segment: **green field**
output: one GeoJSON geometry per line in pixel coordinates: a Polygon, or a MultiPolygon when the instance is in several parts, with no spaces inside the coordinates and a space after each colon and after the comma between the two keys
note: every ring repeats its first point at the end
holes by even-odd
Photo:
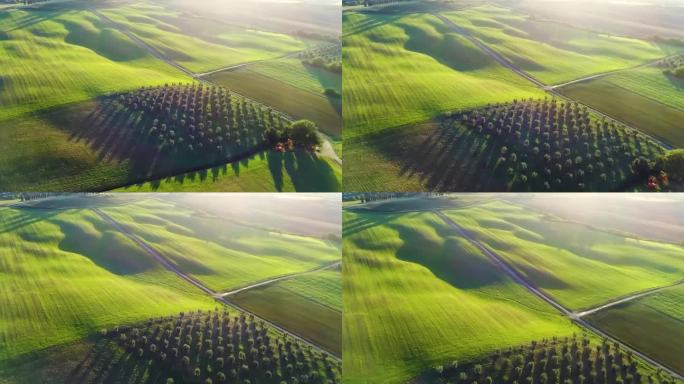
{"type": "Polygon", "coordinates": [[[93,98],[107,93],[133,89],[142,86],[189,80],[181,72],[152,56],[120,32],[112,28],[91,12],[86,10],[22,10],[5,11],[0,14],[0,66],[3,70],[0,79],[0,121],[37,110],[93,98]]]}
{"type": "Polygon", "coordinates": [[[345,139],[355,138],[384,129],[427,120],[447,110],[473,107],[489,103],[508,101],[512,99],[544,96],[543,92],[537,89],[533,85],[497,63],[469,41],[451,30],[437,17],[427,14],[400,15],[344,13],[343,59],[343,115],[345,123],[345,139]]]}
{"type": "Polygon", "coordinates": [[[673,147],[680,148],[684,146],[684,131],[679,127],[684,116],[684,81],[666,77],[659,68],[648,67],[623,72],[594,80],[570,85],[558,89],[561,93],[640,129],[658,138],[673,147]]]}
{"type": "Polygon", "coordinates": [[[190,308],[209,308],[214,306],[212,299],[166,270],[131,241],[91,211],[81,209],[57,210],[1,208],[0,213],[0,323],[0,367],[11,358],[54,345],[72,342],[103,328],[144,320],[150,317],[170,314],[190,308]]]}
{"type": "Polygon", "coordinates": [[[342,277],[339,271],[324,271],[308,275],[304,275],[263,287],[251,289],[228,297],[229,300],[277,324],[322,346],[327,350],[341,357],[342,317],[342,277]]]}
{"type": "Polygon", "coordinates": [[[339,245],[318,238],[282,233],[273,232],[266,228],[255,228],[205,215],[200,215],[194,210],[184,209],[160,200],[132,204],[126,207],[107,207],[102,210],[120,223],[131,230],[140,238],[160,251],[179,269],[201,281],[212,289],[218,291],[241,287],[251,283],[279,276],[313,269],[339,259],[340,250],[339,245]]]}
{"type": "Polygon", "coordinates": [[[444,211],[451,219],[475,235],[477,239],[502,257],[529,281],[570,309],[580,309],[594,306],[631,293],[647,289],[671,284],[684,278],[684,249],[678,245],[627,237],[623,235],[605,232],[580,224],[560,220],[507,203],[493,202],[488,204],[456,210],[444,211]]]}
{"type": "Polygon", "coordinates": [[[324,69],[304,64],[300,58],[295,57],[293,58],[289,57],[280,59],[261,62],[249,66],[248,70],[286,83],[292,86],[317,94],[322,95],[326,89],[332,89],[340,93],[342,92],[342,75],[324,69]]]}
{"type": "Polygon", "coordinates": [[[509,9],[492,5],[484,5],[466,10],[444,13],[449,19],[501,54],[516,66],[546,84],[555,84],[591,75],[634,66],[658,59],[672,53],[675,49],[632,38],[617,36],[579,29],[561,23],[531,20],[527,15],[514,12],[509,9]]]}
{"type": "Polygon", "coordinates": [[[295,37],[283,34],[251,29],[197,16],[154,4],[142,3],[101,10],[104,15],[125,28],[175,62],[194,72],[203,72],[248,62],[279,57],[289,53],[305,49],[308,43],[295,37]]]}
{"type": "Polygon", "coordinates": [[[684,337],[684,287],[678,286],[648,296],[595,313],[587,317],[589,321],[603,328],[610,334],[620,339],[662,362],[684,375],[684,363],[681,358],[684,354],[684,346],[680,342],[684,337]]]}
{"type": "Polygon", "coordinates": [[[563,337],[579,330],[550,307],[511,280],[466,240],[460,237],[438,217],[431,212],[396,214],[345,212],[343,266],[344,282],[343,369],[346,383],[406,382],[433,366],[457,360],[469,360],[496,350],[554,336],[563,337]]]}
{"type": "Polygon", "coordinates": [[[261,192],[290,192],[341,191],[342,168],[338,163],[326,157],[315,157],[307,153],[299,152],[283,154],[269,151],[233,163],[201,171],[187,173],[159,180],[151,181],[117,189],[122,192],[237,192],[242,191],[261,192]]]}
{"type": "MultiPolygon", "coordinates": [[[[281,79],[264,75],[258,72],[250,70],[251,66],[247,68],[216,73],[206,77],[210,81],[216,83],[248,97],[260,101],[296,118],[304,118],[314,121],[320,128],[324,132],[335,137],[340,137],[342,128],[342,121],[339,113],[341,100],[337,98],[328,98],[321,92],[315,92],[294,86],[281,79]]],[[[309,79],[304,79],[303,84],[310,84],[309,79]]],[[[295,80],[298,75],[293,73],[295,80]]],[[[289,78],[290,74],[282,76],[289,78]]],[[[297,81],[291,79],[287,81],[297,81]]]]}

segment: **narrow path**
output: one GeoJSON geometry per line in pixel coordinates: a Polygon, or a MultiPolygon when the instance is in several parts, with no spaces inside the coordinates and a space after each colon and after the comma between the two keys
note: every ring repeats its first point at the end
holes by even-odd
{"type": "Polygon", "coordinates": [[[471,243],[479,249],[515,281],[523,286],[535,295],[551,305],[568,318],[580,326],[590,330],[600,336],[618,344],[624,349],[630,351],[655,367],[661,369],[679,380],[684,381],[684,376],[675,371],[616,338],[586,321],[582,317],[566,308],[551,297],[534,286],[515,270],[500,256],[488,248],[463,228],[439,210],[432,211],[443,220],[448,225],[454,229],[471,243]]]}
{"type": "Polygon", "coordinates": [[[256,283],[240,288],[234,289],[230,291],[222,293],[218,293],[215,297],[225,297],[233,295],[252,289],[268,285],[282,281],[293,279],[301,276],[306,275],[341,266],[341,261],[336,261],[336,262],[312,269],[307,271],[290,274],[275,278],[256,283]]]}
{"type": "Polygon", "coordinates": [[[181,271],[176,267],[164,256],[159,252],[147,244],[137,236],[98,208],[92,208],[93,211],[123,234],[133,241],[167,269],[193,285],[223,304],[248,314],[252,315],[257,319],[262,321],[269,326],[279,331],[284,334],[292,337],[320,352],[324,352],[331,356],[339,362],[341,358],[333,352],[329,351],[310,341],[306,338],[282,327],[222,297],[199,281],[181,271]]]}
{"type": "Polygon", "coordinates": [[[684,284],[684,280],[667,286],[654,288],[650,289],[622,298],[610,301],[606,303],[590,309],[575,313],[575,316],[579,317],[583,317],[611,307],[615,306],[647,296],[651,295],[676,286],[684,284]]]}
{"type": "MultiPolygon", "coordinates": [[[[654,136],[621,120],[606,114],[598,110],[560,93],[555,90],[561,86],[551,86],[543,83],[526,72],[492,49],[468,32],[443,15],[436,13],[431,13],[436,17],[440,19],[444,24],[470,41],[490,56],[496,61],[525,79],[531,82],[538,87],[556,97],[569,101],[576,102],[585,107],[590,111],[600,117],[604,117],[618,122],[623,125],[639,132],[661,146],[669,150],[673,149],[673,147],[654,136]]],[[[649,65],[653,63],[647,63],[643,65],[649,65]]],[[[600,74],[593,76],[596,77],[602,75],[600,74]]],[[[577,82],[582,79],[573,81],[577,82]]]]}
{"type": "Polygon", "coordinates": [[[548,86],[548,89],[555,89],[571,85],[588,81],[607,76],[622,72],[624,72],[642,68],[651,66],[663,60],[674,57],[680,56],[682,54],[678,53],[676,54],[657,59],[650,62],[627,68],[624,68],[606,72],[601,73],[569,81],[564,83],[548,86]]]}

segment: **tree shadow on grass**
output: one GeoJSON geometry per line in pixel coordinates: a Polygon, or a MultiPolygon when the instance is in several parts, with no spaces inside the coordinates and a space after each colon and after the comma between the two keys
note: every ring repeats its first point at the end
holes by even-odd
{"type": "Polygon", "coordinates": [[[242,137],[243,142],[241,146],[230,146],[231,153],[222,153],[207,151],[164,150],[157,142],[155,136],[149,133],[154,118],[142,112],[122,107],[114,97],[103,97],[94,100],[62,107],[43,113],[39,117],[48,123],[68,132],[70,141],[86,144],[95,154],[99,162],[113,163],[125,166],[128,171],[124,180],[109,181],[114,185],[102,185],[103,189],[118,187],[125,183],[130,184],[149,180],[179,177],[181,182],[190,175],[182,174],[199,172],[210,167],[215,179],[224,169],[226,163],[248,157],[263,150],[264,145],[260,133],[252,129],[248,135],[242,137]]]}
{"type": "Polygon", "coordinates": [[[290,177],[296,191],[302,192],[341,191],[341,184],[335,174],[333,169],[330,164],[313,153],[306,151],[299,150],[292,152],[286,152],[283,157],[283,164],[286,171],[290,177]]]}

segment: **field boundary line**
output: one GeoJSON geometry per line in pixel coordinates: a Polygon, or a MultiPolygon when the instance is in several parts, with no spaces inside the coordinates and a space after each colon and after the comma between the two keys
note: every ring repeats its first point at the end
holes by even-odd
{"type": "Polygon", "coordinates": [[[115,220],[110,216],[98,208],[91,208],[91,210],[97,214],[121,233],[133,241],[167,269],[198,288],[219,302],[238,310],[251,315],[284,334],[292,337],[312,347],[320,352],[326,353],[341,362],[341,358],[333,352],[327,350],[306,338],[256,314],[222,297],[217,297],[216,292],[207,287],[199,281],[181,271],[176,267],[161,253],[150,246],[136,235],[115,220]]]}
{"type": "Polygon", "coordinates": [[[667,150],[671,150],[675,147],[666,143],[652,134],[648,133],[643,130],[600,111],[592,107],[572,98],[562,94],[549,85],[547,85],[516,66],[503,56],[489,47],[471,34],[440,13],[431,13],[439,19],[448,27],[460,34],[466,38],[502,65],[507,68],[536,85],[542,90],[556,97],[569,101],[574,102],[587,108],[587,109],[600,117],[608,118],[620,123],[625,126],[636,131],[649,138],[667,150]]]}
{"type": "Polygon", "coordinates": [[[669,289],[679,286],[684,284],[684,280],[681,280],[672,284],[664,286],[651,288],[619,298],[615,299],[599,305],[595,307],[584,310],[580,312],[576,312],[575,315],[579,317],[583,317],[587,315],[590,315],[603,310],[616,306],[660,292],[669,289]]]}
{"type": "Polygon", "coordinates": [[[454,229],[473,245],[478,248],[506,273],[517,282],[534,294],[551,305],[572,321],[579,326],[590,330],[598,335],[610,340],[620,345],[625,349],[632,352],[655,367],[661,369],[677,379],[684,381],[684,376],[668,366],[648,356],[634,347],[592,324],[575,313],[569,310],[553,299],[553,298],[531,284],[506,262],[503,258],[493,251],[488,248],[462,227],[442,212],[438,210],[431,211],[442,219],[449,226],[454,229]]]}
{"type": "Polygon", "coordinates": [[[339,261],[334,262],[305,271],[289,274],[269,279],[242,287],[232,289],[226,292],[220,292],[216,294],[216,297],[220,297],[225,298],[225,297],[235,295],[245,291],[273,284],[279,282],[293,279],[302,276],[315,273],[340,266],[343,262],[339,261]]]}

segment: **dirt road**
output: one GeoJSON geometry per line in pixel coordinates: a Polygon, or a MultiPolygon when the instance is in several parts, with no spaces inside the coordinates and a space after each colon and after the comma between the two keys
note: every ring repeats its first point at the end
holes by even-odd
{"type": "Polygon", "coordinates": [[[479,249],[515,281],[546,302],[580,326],[590,330],[596,334],[612,341],[618,344],[624,349],[630,351],[655,367],[660,368],[672,376],[680,380],[684,380],[684,376],[678,373],[672,369],[655,360],[586,321],[577,313],[571,311],[563,306],[550,296],[539,289],[529,282],[515,270],[500,256],[484,245],[467,231],[443,213],[439,211],[432,211],[448,225],[455,230],[479,249]]]}
{"type": "Polygon", "coordinates": [[[302,336],[294,333],[268,320],[263,318],[236,304],[229,301],[216,292],[207,287],[199,281],[186,274],[173,265],[168,259],[133,233],[98,208],[91,208],[94,212],[119,231],[133,241],[167,269],[193,285],[223,304],[248,314],[252,315],[257,319],[262,321],[269,326],[321,352],[325,352],[334,358],[339,361],[340,357],[333,352],[329,351],[314,343],[302,336]]]}

